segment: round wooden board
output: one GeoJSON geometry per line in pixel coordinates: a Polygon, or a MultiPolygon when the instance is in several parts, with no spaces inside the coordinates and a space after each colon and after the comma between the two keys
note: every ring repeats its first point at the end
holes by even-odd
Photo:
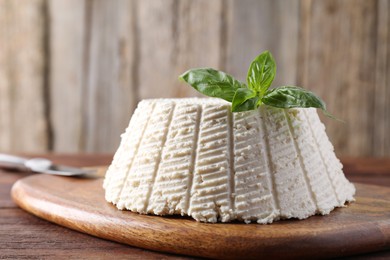
{"type": "Polygon", "coordinates": [[[135,246],[153,250],[187,255],[217,258],[239,258],[280,257],[284,258],[301,257],[314,257],[318,258],[351,255],[382,250],[390,248],[390,188],[370,185],[356,184],[357,190],[356,201],[345,208],[338,208],[326,216],[313,216],[306,220],[284,220],[268,225],[234,223],[224,224],[210,224],[200,223],[188,218],[141,215],[127,211],[120,211],[105,201],[102,185],[102,178],[94,179],[83,179],[43,175],[34,175],[18,181],[13,185],[12,196],[15,202],[22,208],[40,217],[63,226],[99,237],[135,246]]]}

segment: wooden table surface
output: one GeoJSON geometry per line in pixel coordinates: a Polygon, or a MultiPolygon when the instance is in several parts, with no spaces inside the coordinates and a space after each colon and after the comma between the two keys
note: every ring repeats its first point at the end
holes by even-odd
{"type": "MultiPolygon", "coordinates": [[[[132,247],[97,238],[59,226],[38,218],[18,208],[10,197],[10,190],[14,182],[29,175],[29,173],[19,173],[0,170],[0,259],[51,259],[55,258],[88,259],[94,258],[101,259],[109,259],[115,255],[116,259],[189,259],[188,257],[165,254],[132,247]]],[[[355,182],[380,185],[390,187],[390,159],[356,158],[343,158],[344,169],[348,179],[355,182]]],[[[76,166],[86,166],[109,165],[113,155],[51,155],[38,155],[51,159],[56,163],[66,164],[76,166]]],[[[390,259],[390,249],[385,252],[379,252],[352,258],[355,259],[390,259]]]]}

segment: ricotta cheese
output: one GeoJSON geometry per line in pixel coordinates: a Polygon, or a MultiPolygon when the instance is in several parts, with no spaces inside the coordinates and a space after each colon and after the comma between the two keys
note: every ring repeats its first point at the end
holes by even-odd
{"type": "Polygon", "coordinates": [[[154,99],[141,101],[135,111],[125,132],[121,137],[121,143],[106,174],[104,185],[106,200],[116,205],[118,209],[126,209],[143,214],[167,215],[178,214],[191,216],[198,221],[207,222],[226,222],[237,220],[246,222],[269,223],[279,219],[295,218],[303,219],[316,214],[327,214],[336,207],[343,207],[347,201],[354,201],[355,187],[345,178],[340,161],[336,158],[333,147],[314,108],[281,109],[263,106],[254,111],[230,113],[230,103],[219,99],[207,98],[188,98],[186,99],[154,99]]]}

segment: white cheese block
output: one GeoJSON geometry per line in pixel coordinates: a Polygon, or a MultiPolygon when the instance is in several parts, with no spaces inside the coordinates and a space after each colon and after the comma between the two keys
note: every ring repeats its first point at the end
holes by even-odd
{"type": "Polygon", "coordinates": [[[293,218],[303,219],[316,214],[327,214],[336,207],[343,207],[346,202],[354,200],[355,188],[344,176],[341,163],[336,157],[316,110],[312,108],[280,109],[262,106],[258,110],[239,113],[230,113],[230,103],[218,99],[206,98],[188,98],[186,99],[154,99],[141,101],[136,109],[107,173],[104,182],[106,200],[114,204],[120,209],[125,209],[144,214],[169,215],[178,214],[191,216],[198,221],[209,222],[226,222],[237,220],[246,222],[271,223],[275,220],[293,218]]]}

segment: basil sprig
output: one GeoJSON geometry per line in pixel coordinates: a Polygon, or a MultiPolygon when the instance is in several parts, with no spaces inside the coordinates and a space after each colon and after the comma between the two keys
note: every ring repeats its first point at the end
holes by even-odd
{"type": "Polygon", "coordinates": [[[306,108],[310,107],[319,108],[328,116],[332,117],[326,110],[326,106],[324,102],[312,92],[296,86],[283,86],[269,89],[276,75],[276,65],[273,56],[269,51],[265,51],[255,58],[250,65],[247,76],[247,85],[235,79],[229,74],[209,68],[204,68],[192,69],[182,74],[179,78],[192,86],[198,91],[208,96],[220,98],[232,103],[232,112],[239,112],[253,110],[257,108],[262,104],[279,108],[288,108],[301,107],[306,108]]]}

